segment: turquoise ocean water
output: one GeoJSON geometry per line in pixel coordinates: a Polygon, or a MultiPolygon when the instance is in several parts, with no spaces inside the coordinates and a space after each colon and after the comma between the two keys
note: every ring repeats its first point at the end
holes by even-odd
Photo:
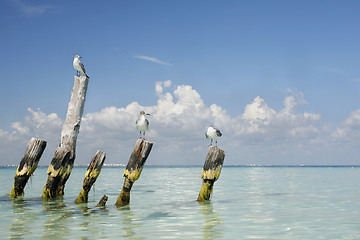
{"type": "Polygon", "coordinates": [[[360,167],[224,167],[219,180],[215,184],[211,202],[202,205],[195,201],[201,186],[201,167],[145,167],[140,178],[132,188],[130,206],[118,209],[114,205],[123,183],[123,167],[104,167],[93,189],[89,195],[89,203],[78,205],[73,203],[80,191],[86,168],[75,167],[67,183],[63,200],[43,203],[40,198],[47,176],[45,167],[39,167],[25,189],[24,200],[10,201],[5,196],[11,189],[16,168],[0,168],[0,239],[360,239],[360,167]],[[105,208],[97,208],[96,204],[105,193],[110,197],[105,208]]]}

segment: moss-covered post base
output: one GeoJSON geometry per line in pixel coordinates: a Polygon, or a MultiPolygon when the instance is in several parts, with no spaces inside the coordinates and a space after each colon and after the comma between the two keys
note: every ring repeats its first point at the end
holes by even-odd
{"type": "Polygon", "coordinates": [[[27,184],[29,177],[33,174],[37,167],[40,159],[46,147],[46,141],[34,138],[31,138],[27,145],[24,155],[18,167],[14,177],[14,182],[13,187],[9,195],[13,199],[23,195],[25,186],[27,184]]]}
{"type": "Polygon", "coordinates": [[[126,168],[124,172],[124,176],[125,178],[123,187],[121,192],[115,204],[115,205],[119,207],[128,205],[130,202],[130,193],[133,183],[138,180],[140,176],[145,163],[152,149],[153,143],[142,139],[138,139],[133,150],[126,168]]]}
{"type": "Polygon", "coordinates": [[[118,207],[120,207],[128,205],[130,202],[130,193],[133,183],[134,182],[130,181],[126,176],[125,178],[122,190],[121,191],[115,204],[118,207]]]}
{"type": "Polygon", "coordinates": [[[43,190],[42,195],[43,200],[54,199],[59,197],[63,195],[64,188],[62,184],[61,184],[63,176],[66,175],[67,167],[70,163],[68,162],[73,162],[74,158],[73,154],[65,148],[58,147],[55,152],[54,156],[47,170],[48,178],[43,190]]]}
{"type": "Polygon", "coordinates": [[[225,152],[219,148],[214,146],[210,146],[203,168],[201,177],[203,180],[202,185],[197,201],[201,202],[210,200],[213,188],[214,183],[220,176],[221,171],[225,156],[225,152]]]}
{"type": "Polygon", "coordinates": [[[197,201],[202,202],[207,201],[211,198],[211,194],[213,189],[213,186],[215,181],[213,180],[203,179],[202,186],[200,190],[199,195],[197,201]]]}
{"type": "Polygon", "coordinates": [[[106,203],[108,199],[108,196],[107,195],[103,195],[103,196],[99,202],[96,206],[99,207],[105,207],[106,203]]]}
{"type": "Polygon", "coordinates": [[[83,186],[79,195],[75,201],[75,203],[83,203],[88,202],[88,194],[91,188],[97,179],[101,171],[101,169],[104,163],[106,156],[105,152],[98,150],[89,165],[85,174],[85,177],[83,182],[83,186]]]}

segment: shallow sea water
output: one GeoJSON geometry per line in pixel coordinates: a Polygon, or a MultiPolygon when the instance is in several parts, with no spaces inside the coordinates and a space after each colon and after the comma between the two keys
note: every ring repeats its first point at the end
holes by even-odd
{"type": "Polygon", "coordinates": [[[45,167],[39,167],[26,186],[23,200],[11,201],[5,196],[11,189],[16,168],[0,168],[0,239],[186,239],[360,239],[360,168],[344,167],[224,167],[219,180],[215,183],[212,199],[209,203],[200,204],[195,201],[201,186],[201,167],[145,167],[139,180],[135,182],[132,189],[130,205],[119,209],[114,206],[123,184],[123,167],[104,167],[94,187],[89,194],[89,203],[77,205],[73,203],[80,191],[86,168],[75,167],[67,183],[63,200],[53,201],[44,204],[40,198],[47,176],[45,167]],[[110,196],[105,208],[99,208],[95,206],[104,194],[110,196]]]}

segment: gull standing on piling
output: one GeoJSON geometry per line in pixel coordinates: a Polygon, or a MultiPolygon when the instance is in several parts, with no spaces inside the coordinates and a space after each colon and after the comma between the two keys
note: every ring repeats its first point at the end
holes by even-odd
{"type": "Polygon", "coordinates": [[[145,116],[147,115],[151,115],[148,113],[143,112],[145,111],[141,111],[139,115],[139,117],[136,122],[136,129],[140,131],[140,140],[141,138],[141,134],[143,131],[143,138],[145,141],[145,131],[148,130],[149,125],[149,121],[147,120],[145,116]]]}
{"type": "Polygon", "coordinates": [[[83,64],[80,60],[81,56],[77,55],[75,55],[73,62],[73,66],[77,71],[76,75],[79,76],[79,73],[83,74],[82,75],[87,77],[88,79],[89,77],[90,76],[86,75],[86,72],[83,64]]]}
{"type": "Polygon", "coordinates": [[[217,148],[217,139],[222,136],[222,134],[219,129],[216,128],[212,126],[209,126],[205,134],[206,138],[211,140],[210,147],[212,144],[213,140],[215,140],[216,146],[217,148]]]}

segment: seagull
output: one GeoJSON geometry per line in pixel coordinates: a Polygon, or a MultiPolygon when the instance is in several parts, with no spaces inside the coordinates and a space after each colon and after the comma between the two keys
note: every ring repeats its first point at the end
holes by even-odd
{"type": "Polygon", "coordinates": [[[139,115],[139,117],[136,122],[136,129],[140,131],[140,140],[141,138],[141,133],[143,132],[144,139],[143,137],[144,140],[145,138],[145,131],[148,130],[149,125],[149,121],[147,120],[145,116],[147,115],[151,115],[148,113],[143,112],[145,111],[141,111],[139,115]]]}
{"type": "Polygon", "coordinates": [[[83,63],[78,59],[82,58],[81,56],[77,55],[75,55],[73,62],[73,67],[77,70],[77,74],[76,74],[78,77],[80,72],[82,75],[87,77],[88,78],[90,77],[86,74],[85,69],[83,63]]]}
{"type": "Polygon", "coordinates": [[[222,136],[222,134],[219,129],[212,127],[214,126],[209,126],[205,134],[205,135],[207,139],[211,139],[210,147],[212,144],[213,140],[215,140],[216,146],[217,148],[217,139],[222,136]]]}

